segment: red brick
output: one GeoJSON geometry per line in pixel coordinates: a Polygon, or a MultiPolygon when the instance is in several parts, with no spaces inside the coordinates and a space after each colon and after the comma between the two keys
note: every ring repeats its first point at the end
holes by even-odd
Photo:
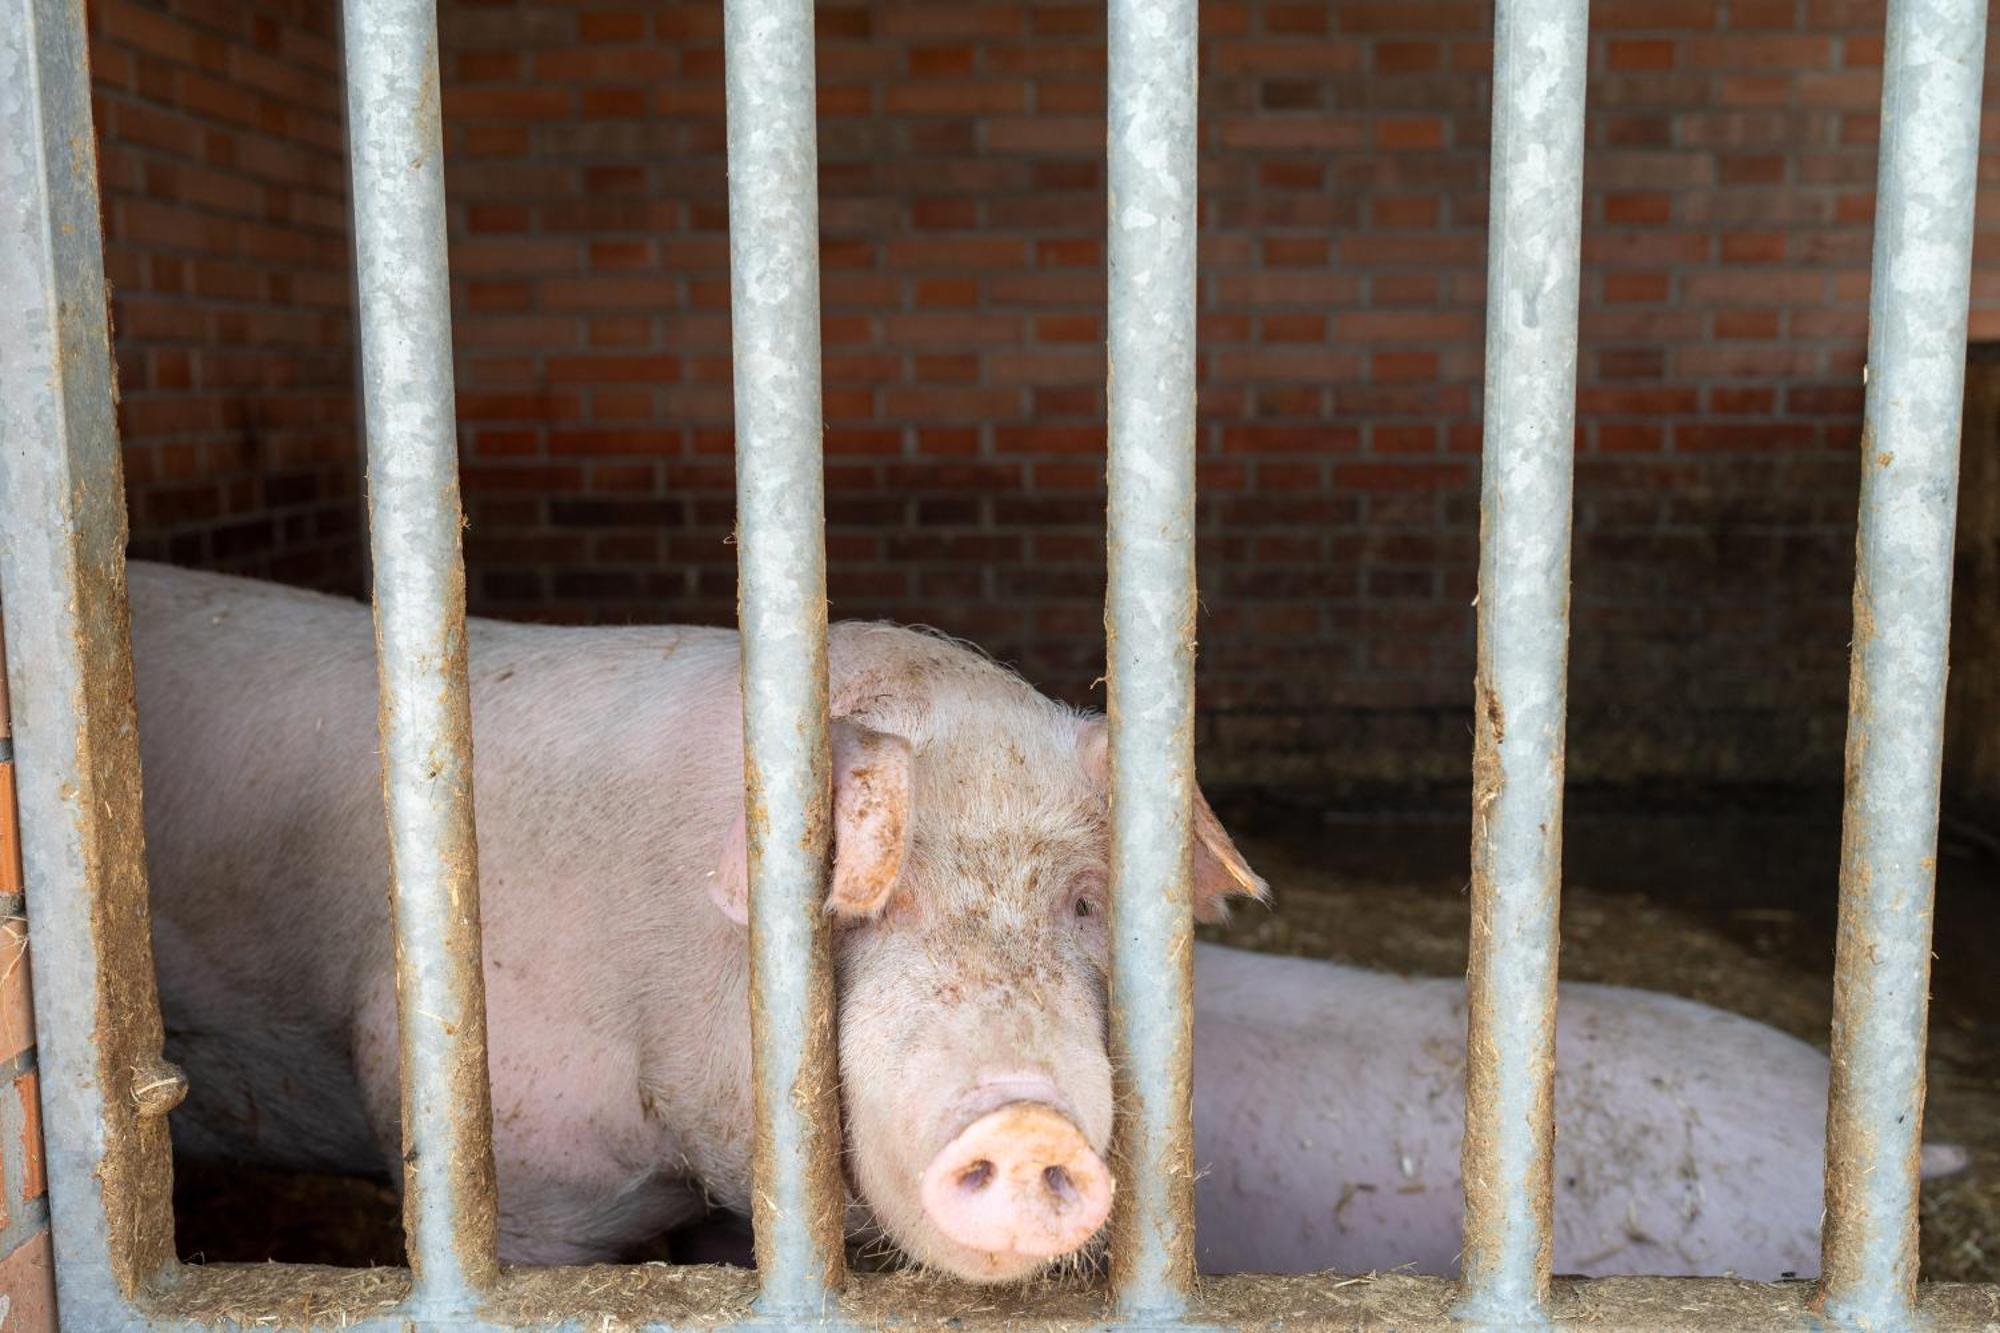
{"type": "Polygon", "coordinates": [[[1370,452],[1379,455],[1402,455],[1432,453],[1436,451],[1438,442],[1437,426],[1431,423],[1397,423],[1381,422],[1370,427],[1368,442],[1370,452]]]}
{"type": "Polygon", "coordinates": [[[907,54],[908,72],[914,77],[949,77],[972,73],[974,65],[974,50],[970,45],[912,47],[907,54]]]}
{"type": "Polygon", "coordinates": [[[976,280],[969,278],[925,278],[915,283],[915,300],[918,307],[969,306],[978,300],[978,286],[976,280]]]}
{"type": "Polygon", "coordinates": [[[1467,485],[1471,477],[1470,465],[1459,462],[1435,462],[1429,463],[1340,463],[1335,465],[1333,479],[1336,488],[1366,491],[1428,491],[1458,489],[1467,485]]]}
{"type": "Polygon", "coordinates": [[[1021,83],[984,83],[957,81],[940,83],[900,83],[891,85],[886,91],[885,109],[892,114],[922,114],[967,115],[1020,112],[1025,109],[1027,88],[1021,83]]]}
{"type": "Polygon", "coordinates": [[[18,1102],[21,1129],[19,1149],[23,1163],[23,1174],[13,1193],[17,1200],[25,1202],[41,1198],[46,1192],[46,1182],[44,1173],[38,1074],[30,1070],[17,1076],[13,1083],[18,1102]]]}
{"type": "Polygon", "coordinates": [[[1676,64],[1677,46],[1672,40],[1613,40],[1607,43],[1607,61],[1612,70],[1647,70],[1670,69],[1676,64]]]}
{"type": "Polygon", "coordinates": [[[1271,342],[1320,342],[1326,336],[1326,320],[1323,315],[1302,312],[1268,314],[1261,322],[1262,335],[1271,342]]]}
{"type": "Polygon", "coordinates": [[[1095,314],[1049,314],[1036,316],[1034,323],[1036,339],[1045,342],[1100,342],[1103,337],[1101,320],[1095,314]]]}
{"type": "Polygon", "coordinates": [[[1381,351],[1371,356],[1370,379],[1379,384],[1435,381],[1438,375],[1438,356],[1433,351],[1381,351]]]}
{"type": "Polygon", "coordinates": [[[1603,452],[1633,453],[1661,451],[1665,433],[1661,427],[1652,423],[1604,422],[1595,425],[1597,446],[1603,452]]]}
{"type": "Polygon", "coordinates": [[[996,236],[963,235],[946,238],[909,238],[891,242],[888,248],[888,263],[899,271],[915,269],[967,269],[978,270],[1019,266],[1025,257],[1025,248],[1019,240],[996,236]]]}
{"type": "Polygon", "coordinates": [[[680,378],[680,359],[675,356],[552,356],[548,362],[548,378],[555,384],[601,384],[623,380],[645,380],[650,383],[680,378]]]}
{"type": "Polygon", "coordinates": [[[1615,224],[1656,224],[1669,222],[1671,216],[1672,195],[1660,193],[1638,193],[1623,192],[1606,195],[1604,202],[1605,221],[1615,224]]]}
{"type": "MultiPolygon", "coordinates": [[[[1332,666],[1291,677],[1204,654],[1205,689],[1261,705],[1308,693],[1454,707],[1466,663],[1483,327],[1489,9],[1469,0],[1214,0],[1204,20],[1199,439],[1206,510],[1228,524],[1202,541],[1211,641],[1287,624],[1332,666]]],[[[1104,397],[1103,10],[1082,0],[983,0],[967,8],[822,6],[820,32],[823,359],[838,562],[863,567],[857,613],[960,615],[1008,559],[1099,565],[1104,397]],[[991,462],[1029,465],[903,499],[887,464],[991,462]],[[940,540],[902,545],[893,569],[883,537],[909,522],[940,540]],[[1007,541],[950,541],[1001,522],[1007,541]]],[[[720,10],[596,0],[590,6],[474,6],[450,17],[443,51],[461,415],[477,556],[562,561],[507,598],[523,614],[627,616],[650,593],[674,617],[730,614],[733,480],[720,10]],[[691,533],[545,531],[550,503],[659,503],[691,533]]],[[[1594,31],[1579,419],[1589,467],[1624,468],[1613,487],[1580,473],[1579,543],[1596,553],[1594,525],[1701,524],[1700,500],[1749,485],[1727,468],[1825,458],[1857,429],[1881,55],[1879,1],[1598,0],[1594,31]]],[[[275,7],[239,17],[206,0],[107,0],[94,34],[109,275],[115,283],[135,548],[201,562],[240,542],[358,495],[337,49],[324,23],[275,7]],[[260,487],[240,437],[252,422],[282,474],[260,487]]],[[[1065,571],[1013,584],[1003,647],[1039,680],[1088,684],[1101,588],[1065,571]]],[[[1835,482],[1755,479],[1821,524],[1852,509],[1835,482]]],[[[1973,329],[2000,332],[2000,246],[1980,244],[1973,329]]],[[[1607,587],[1680,545],[1593,561],[1607,587]]],[[[335,564],[358,571],[359,515],[350,510],[335,564]]],[[[1579,585],[1579,661],[1591,660],[1592,595],[1579,585]]],[[[1842,612],[1787,593],[1800,617],[1842,612]]],[[[274,556],[295,570],[324,549],[274,556]]]]}
{"type": "Polygon", "coordinates": [[[646,14],[640,11],[582,13],[578,18],[579,37],[586,42],[641,41],[646,35],[646,14]]]}
{"type": "Polygon", "coordinates": [[[1346,342],[1372,344],[1388,341],[1417,341],[1429,343],[1450,343],[1478,337],[1484,328],[1481,316],[1474,312],[1382,310],[1341,315],[1338,320],[1339,337],[1346,342]]]}
{"type": "Polygon", "coordinates": [[[6,1298],[5,1326],[8,1333],[56,1333],[54,1271],[50,1233],[45,1229],[22,1240],[17,1248],[0,1260],[0,1295],[6,1298]]]}
{"type": "Polygon", "coordinates": [[[1308,426],[1246,425],[1224,427],[1222,447],[1232,452],[1255,453],[1345,453],[1357,451],[1360,446],[1360,431],[1352,425],[1317,424],[1308,426]]]}
{"type": "Polygon", "coordinates": [[[1385,197],[1379,196],[1371,201],[1372,222],[1379,227],[1407,227],[1426,228],[1435,226],[1439,223],[1442,200],[1435,196],[1415,196],[1385,197]]]}
{"type": "Polygon", "coordinates": [[[1615,303],[1633,302],[1650,303],[1664,301],[1669,297],[1670,276],[1661,272],[1627,272],[1608,272],[1603,277],[1605,301],[1615,303]]]}
{"type": "Polygon", "coordinates": [[[1381,74],[1423,73],[1437,70],[1441,64],[1441,48],[1437,43],[1428,41],[1381,41],[1374,45],[1374,69],[1381,74]]]}

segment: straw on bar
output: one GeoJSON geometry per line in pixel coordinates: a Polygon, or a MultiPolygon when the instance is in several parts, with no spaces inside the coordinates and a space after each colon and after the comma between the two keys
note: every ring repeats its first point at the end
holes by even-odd
{"type": "Polygon", "coordinates": [[[1184,1307],[1193,1277],[1191,1095],[1191,807],[1193,783],[1194,523],[1197,10],[1194,0],[1111,0],[1108,13],[1109,484],[1107,633],[1112,797],[1112,1026],[1119,1083],[1118,1176],[1111,1258],[1120,1308],[1128,1314],[1171,1315],[1184,1307]]]}
{"type": "Polygon", "coordinates": [[[345,9],[346,62],[385,793],[388,814],[400,1029],[407,1245],[416,1283],[412,1308],[439,1314],[470,1309],[496,1274],[496,1217],[473,813],[472,768],[434,0],[348,0],[345,9]]]}
{"type": "MultiPolygon", "coordinates": [[[[157,1068],[162,1038],[147,920],[138,754],[124,572],[126,521],[114,403],[84,9],[65,0],[9,0],[0,13],[0,307],[7,314],[0,360],[0,591],[7,615],[21,853],[33,914],[32,970],[39,1045],[37,1052],[58,1296],[65,1327],[106,1328],[121,1322],[127,1296],[174,1264],[166,1120],[139,1113],[130,1096],[134,1069],[157,1068]]],[[[14,1211],[32,1218],[32,1203],[9,1201],[14,1211]]]]}
{"type": "Polygon", "coordinates": [[[1550,1276],[1555,1011],[1565,730],[1570,542],[1587,13],[1586,0],[1501,0],[1496,15],[1476,697],[1466,1136],[1463,1153],[1465,1214],[1462,1313],[1485,1319],[1532,1319],[1540,1315],[1550,1276]]]}
{"type": "Polygon", "coordinates": [[[810,1316],[824,1309],[844,1280],[842,1160],[824,891],[829,812],[814,37],[811,0],[725,0],[725,38],[741,639],[750,896],[753,1063],[757,1119],[753,1211],[763,1312],[775,1316],[810,1316]]]}
{"type": "Polygon", "coordinates": [[[1984,0],[1892,0],[1888,9],[1854,606],[1845,811],[1836,963],[1823,1272],[1826,1313],[1855,1327],[1909,1326],[1917,1271],[1918,1165],[1925,1093],[1924,1064],[1949,611],[1986,16],[1984,0]]]}

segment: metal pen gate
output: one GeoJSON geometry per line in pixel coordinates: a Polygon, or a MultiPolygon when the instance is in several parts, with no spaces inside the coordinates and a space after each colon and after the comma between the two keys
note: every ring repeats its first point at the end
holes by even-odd
{"type": "Polygon", "coordinates": [[[1954,510],[1986,8],[1983,0],[1889,0],[1864,432],[1822,1281],[1764,1286],[1723,1280],[1551,1281],[1552,1080],[1587,17],[1585,0],[1498,0],[1484,417],[1464,1281],[1234,1278],[1197,1281],[1191,1235],[1189,789],[1192,780],[1196,0],[1109,0],[1110,590],[1107,604],[1114,794],[1115,1035],[1124,1182],[1114,1223],[1109,1297],[1094,1290],[969,1298],[903,1276],[847,1276],[840,1237],[839,1133],[825,1020],[833,999],[820,912],[828,824],[815,129],[811,0],[725,0],[758,1142],[755,1275],[660,1268],[501,1270],[497,1258],[473,846],[460,549],[434,0],[346,0],[345,33],[386,778],[398,949],[409,1272],[179,1265],[173,1257],[166,1116],[179,1085],[162,1058],[150,956],[123,569],[124,527],[82,7],[76,0],[14,0],[0,30],[0,561],[8,623],[59,1297],[66,1326],[82,1330],[311,1323],[389,1329],[918,1323],[951,1316],[956,1326],[1972,1327],[2000,1319],[2000,1290],[1916,1284],[1917,1161],[1954,510]]]}

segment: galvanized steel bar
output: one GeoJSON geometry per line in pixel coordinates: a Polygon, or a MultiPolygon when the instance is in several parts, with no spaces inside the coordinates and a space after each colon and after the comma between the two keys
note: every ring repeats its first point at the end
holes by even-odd
{"type": "Polygon", "coordinates": [[[0,593],[6,608],[24,881],[30,917],[42,1105],[57,1284],[65,1326],[88,1328],[114,1323],[132,1293],[173,1266],[168,1139],[162,1104],[142,1107],[133,1095],[137,1072],[159,1073],[162,1036],[149,933],[124,553],[126,526],[106,303],[84,8],[63,0],[8,0],[0,26],[0,307],[7,315],[0,341],[0,593]]]}
{"type": "Polygon", "coordinates": [[[829,836],[829,788],[814,35],[812,0],[726,0],[724,7],[739,557],[756,1132],[753,1219],[763,1313],[784,1319],[815,1318],[827,1310],[844,1281],[844,1194],[827,918],[823,908],[829,836]]]}
{"type": "Polygon", "coordinates": [[[1867,1329],[1911,1327],[1917,1271],[1918,1167],[1925,1095],[1925,1044],[1957,481],[1986,18],[1985,0],[1892,0],[1888,6],[1856,577],[1829,1117],[1823,1295],[1825,1312],[1836,1322],[1867,1329]]]}
{"type": "Polygon", "coordinates": [[[385,792],[389,831],[401,1051],[406,1233],[415,1284],[411,1308],[440,1315],[469,1308],[497,1274],[495,1194],[473,812],[471,739],[434,0],[346,0],[345,41],[385,792]]]}
{"type": "Polygon", "coordinates": [[[1500,0],[1496,14],[1478,620],[1466,1129],[1462,1164],[1466,1203],[1461,1314],[1470,1318],[1522,1322],[1541,1320],[1550,1279],[1555,1020],[1565,731],[1571,511],[1587,24],[1587,0],[1500,0]]]}
{"type": "Polygon", "coordinates": [[[1119,1306],[1127,1316],[1174,1316],[1186,1307],[1194,1277],[1191,1109],[1193,690],[1196,606],[1194,539],[1197,8],[1195,0],[1111,0],[1108,12],[1108,392],[1109,458],[1107,669],[1112,787],[1112,1035],[1121,1114],[1116,1155],[1117,1189],[1111,1256],[1119,1306]]]}

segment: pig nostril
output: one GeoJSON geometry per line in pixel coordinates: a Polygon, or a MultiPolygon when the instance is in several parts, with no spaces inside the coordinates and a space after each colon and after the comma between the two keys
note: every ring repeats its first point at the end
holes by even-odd
{"type": "Polygon", "coordinates": [[[958,1179],[959,1186],[968,1192],[977,1192],[983,1189],[992,1179],[995,1173],[994,1163],[983,1159],[974,1163],[961,1174],[958,1179]]]}
{"type": "Polygon", "coordinates": [[[1060,1205],[1068,1206],[1078,1198],[1078,1192],[1071,1176],[1067,1169],[1059,1165],[1053,1165],[1044,1169],[1042,1176],[1045,1187],[1060,1205]]]}

